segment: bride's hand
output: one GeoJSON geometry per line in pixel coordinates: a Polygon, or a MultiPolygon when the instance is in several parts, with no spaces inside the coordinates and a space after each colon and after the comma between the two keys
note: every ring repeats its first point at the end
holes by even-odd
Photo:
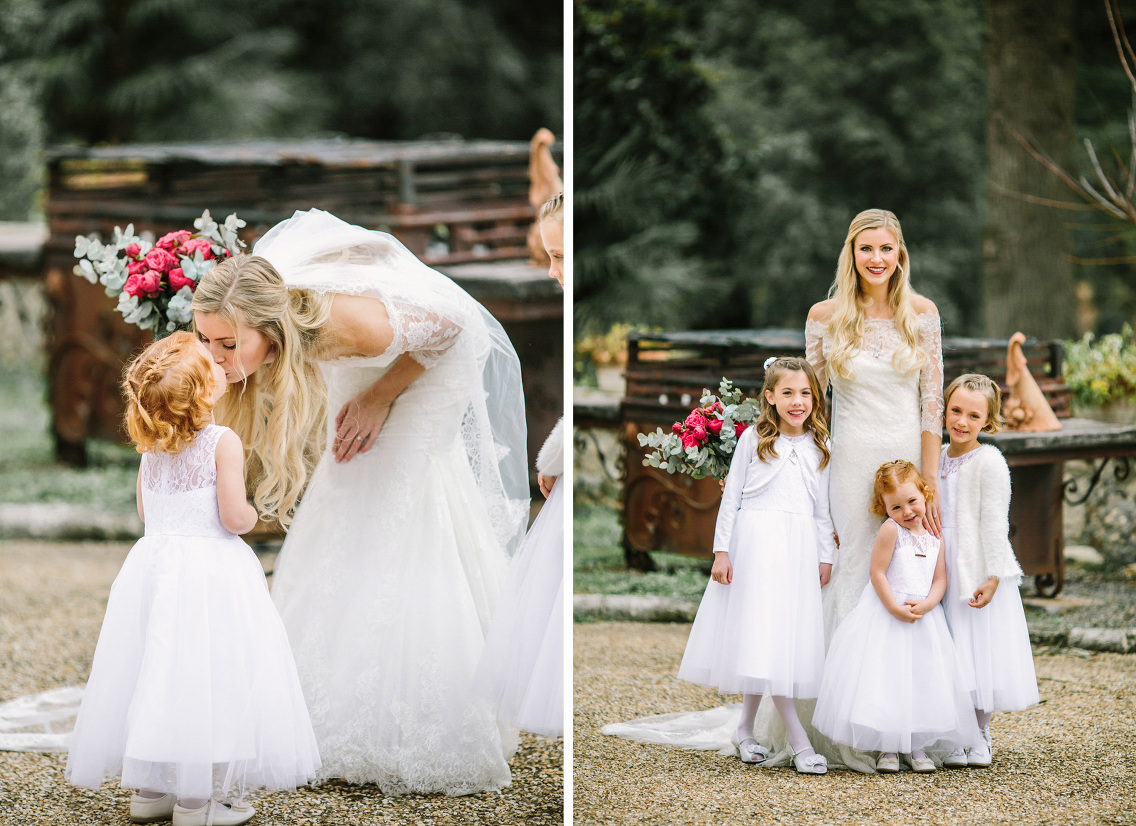
{"type": "Polygon", "coordinates": [[[336,418],[336,429],[332,449],[336,463],[350,461],[357,453],[365,453],[370,450],[378,436],[389,414],[391,405],[376,398],[372,388],[368,388],[347,402],[339,412],[336,418]]]}
{"type": "Polygon", "coordinates": [[[937,538],[941,538],[941,523],[940,494],[938,486],[930,483],[928,485],[929,491],[932,495],[927,499],[923,524],[925,529],[937,538]]]}

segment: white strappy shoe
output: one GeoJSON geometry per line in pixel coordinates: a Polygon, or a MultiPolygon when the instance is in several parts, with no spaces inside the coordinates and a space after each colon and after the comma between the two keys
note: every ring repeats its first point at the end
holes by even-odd
{"type": "Polygon", "coordinates": [[[765,762],[769,756],[768,750],[764,747],[757,743],[755,739],[751,737],[735,744],[738,750],[738,755],[740,760],[745,763],[752,764],[760,764],[765,762]]]}
{"type": "Polygon", "coordinates": [[[808,749],[803,749],[793,755],[793,763],[797,772],[801,774],[814,774],[818,775],[827,773],[827,761],[824,756],[816,753],[806,756],[801,754],[808,749]]]}

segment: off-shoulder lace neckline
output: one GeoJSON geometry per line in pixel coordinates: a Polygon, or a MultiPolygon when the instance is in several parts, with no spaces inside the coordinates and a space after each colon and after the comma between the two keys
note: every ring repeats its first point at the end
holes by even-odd
{"type": "MultiPolygon", "coordinates": [[[[927,310],[925,311],[916,313],[916,318],[922,321],[926,318],[935,319],[940,315],[934,310],[927,310]]],[[[894,317],[885,319],[865,317],[864,322],[892,324],[894,327],[894,317]]],[[[827,328],[830,322],[826,321],[819,321],[811,318],[806,318],[806,326],[811,325],[823,328],[827,328]]]]}

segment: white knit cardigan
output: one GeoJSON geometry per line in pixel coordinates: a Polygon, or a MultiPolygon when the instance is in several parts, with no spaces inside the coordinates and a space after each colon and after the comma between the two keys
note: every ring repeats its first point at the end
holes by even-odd
{"type": "Polygon", "coordinates": [[[1008,538],[1008,517],[1011,494],[1011,483],[1009,469],[1001,452],[990,444],[978,447],[979,454],[964,464],[958,471],[956,519],[958,540],[957,571],[960,599],[968,602],[977,589],[991,576],[998,577],[1001,583],[1017,585],[1023,574],[1008,538]]]}
{"type": "Polygon", "coordinates": [[[563,418],[561,418],[553,429],[540,450],[536,462],[537,471],[546,476],[561,476],[564,471],[564,462],[565,458],[563,428],[563,418]]]}

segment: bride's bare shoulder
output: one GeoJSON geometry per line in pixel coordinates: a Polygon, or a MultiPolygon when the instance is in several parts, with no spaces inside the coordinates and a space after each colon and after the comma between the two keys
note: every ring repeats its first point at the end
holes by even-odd
{"type": "Polygon", "coordinates": [[[807,317],[809,321],[825,324],[831,319],[834,311],[834,299],[827,299],[813,305],[810,309],[807,317]]]}
{"type": "Polygon", "coordinates": [[[389,316],[384,302],[378,297],[342,294],[335,294],[332,300],[331,314],[325,327],[320,355],[325,358],[360,357],[375,357],[383,354],[392,343],[393,337],[389,316]]]}

